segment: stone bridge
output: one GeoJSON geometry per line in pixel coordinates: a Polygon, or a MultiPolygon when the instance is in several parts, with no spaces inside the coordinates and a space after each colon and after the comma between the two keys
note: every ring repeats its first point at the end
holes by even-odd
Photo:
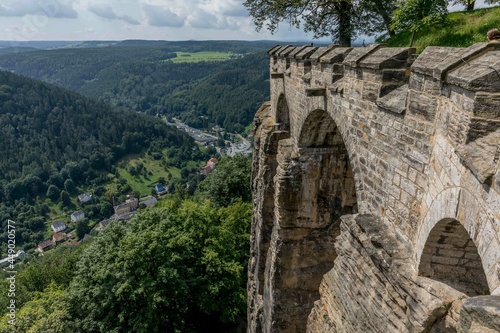
{"type": "Polygon", "coordinates": [[[248,332],[378,332],[382,333],[429,332],[500,332],[500,295],[500,252],[500,43],[479,43],[467,48],[429,47],[417,56],[414,48],[391,48],[376,44],[364,48],[276,46],[269,51],[271,100],[260,108],[255,118],[256,133],[252,184],[254,209],[248,288],[248,332]]]}

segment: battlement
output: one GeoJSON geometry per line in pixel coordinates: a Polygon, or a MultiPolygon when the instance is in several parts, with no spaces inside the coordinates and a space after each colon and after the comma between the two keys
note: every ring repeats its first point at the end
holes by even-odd
{"type": "Polygon", "coordinates": [[[361,48],[298,46],[276,46],[269,50],[271,101],[263,106],[255,118],[256,133],[253,176],[254,208],[251,260],[249,266],[249,332],[304,332],[340,331],[345,332],[403,332],[430,331],[463,313],[464,324],[454,323],[452,328],[468,332],[474,325],[486,331],[500,322],[493,314],[487,323],[473,323],[483,301],[473,301],[478,295],[500,295],[500,43],[478,43],[467,48],[429,47],[417,56],[414,48],[394,48],[376,44],[361,48]],[[396,252],[393,244],[402,244],[396,252]]]}
{"type": "Polygon", "coordinates": [[[376,103],[380,107],[393,112],[402,114],[406,112],[415,113],[431,122],[435,116],[435,110],[428,108],[423,109],[419,101],[424,93],[429,100],[427,102],[433,105],[435,101],[434,96],[444,96],[457,103],[470,103],[466,107],[471,113],[469,119],[471,123],[467,139],[467,143],[500,127],[500,112],[497,106],[500,96],[500,44],[496,43],[477,43],[468,48],[434,47],[427,47],[422,54],[417,55],[414,48],[399,48],[387,47],[382,44],[375,44],[362,48],[347,48],[334,45],[323,47],[300,46],[275,46],[267,52],[271,57],[271,80],[278,80],[286,77],[300,79],[309,96],[325,96],[327,91],[355,98],[360,98],[376,103]],[[359,89],[349,89],[352,80],[363,81],[362,87],[354,87],[359,89]],[[455,100],[467,94],[468,100],[455,100]]]}

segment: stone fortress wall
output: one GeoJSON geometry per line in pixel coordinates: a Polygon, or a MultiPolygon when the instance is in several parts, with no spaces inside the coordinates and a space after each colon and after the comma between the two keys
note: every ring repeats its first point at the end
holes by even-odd
{"type": "Polygon", "coordinates": [[[500,295],[500,267],[500,44],[477,43],[468,48],[428,47],[417,57],[413,48],[391,48],[376,44],[364,48],[276,46],[269,51],[271,71],[271,101],[264,104],[255,116],[256,133],[252,182],[254,207],[248,287],[248,332],[382,332],[500,332],[500,295]]]}

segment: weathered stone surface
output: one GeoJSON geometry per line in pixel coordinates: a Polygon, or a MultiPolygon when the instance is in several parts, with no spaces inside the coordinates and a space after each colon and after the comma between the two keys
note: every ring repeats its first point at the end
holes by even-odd
{"type": "Polygon", "coordinates": [[[310,57],[311,60],[314,61],[319,61],[321,57],[322,57],[335,48],[339,46],[337,45],[330,45],[326,47],[319,47],[310,57]]]}
{"type": "Polygon", "coordinates": [[[463,162],[468,167],[481,183],[491,185],[497,168],[496,168],[500,154],[500,130],[499,130],[457,149],[457,153],[463,162]]]}
{"type": "Polygon", "coordinates": [[[371,215],[352,215],[342,217],[341,233],[335,244],[338,256],[333,269],[326,274],[320,287],[321,298],[315,305],[308,322],[308,333],[337,332],[437,332],[437,326],[446,327],[446,332],[456,332],[456,322],[446,319],[453,302],[464,295],[443,284],[421,278],[415,281],[411,277],[410,260],[411,256],[410,248],[392,232],[390,227],[371,215]]]}
{"type": "Polygon", "coordinates": [[[315,53],[318,48],[316,47],[312,47],[312,46],[310,47],[304,47],[300,52],[295,55],[294,56],[295,59],[302,60],[308,59],[309,57],[315,53]]]}
{"type": "Polygon", "coordinates": [[[279,50],[278,51],[277,55],[281,57],[285,57],[289,56],[289,54],[297,50],[298,49],[300,49],[300,47],[296,47],[289,45],[288,45],[279,50]]]}
{"type": "Polygon", "coordinates": [[[367,57],[375,51],[386,46],[383,44],[371,44],[370,46],[362,48],[354,48],[345,58],[343,63],[351,67],[357,67],[358,63],[362,60],[367,57]]]}
{"type": "Polygon", "coordinates": [[[254,213],[251,238],[248,290],[248,332],[298,332],[387,333],[496,332],[499,314],[489,308],[468,305],[475,295],[500,295],[500,150],[499,87],[492,67],[498,63],[498,47],[481,43],[465,49],[449,48],[428,48],[410,67],[412,50],[371,46],[367,48],[347,48],[275,47],[270,52],[272,73],[286,74],[270,81],[271,101],[258,112],[255,119],[256,133],[252,180],[254,213]],[[292,52],[305,55],[306,59],[291,59],[292,52]]]}
{"type": "Polygon", "coordinates": [[[321,56],[320,62],[325,63],[339,63],[343,62],[345,58],[353,49],[354,48],[337,47],[339,48],[334,48],[322,57],[321,56]]]}
{"type": "Polygon", "coordinates": [[[276,45],[274,46],[266,52],[268,53],[266,54],[272,55],[279,49],[283,46],[280,45],[276,45]]]}
{"type": "Polygon", "coordinates": [[[301,46],[299,47],[295,47],[295,49],[286,55],[287,57],[291,58],[295,58],[296,54],[297,55],[307,48],[307,46],[301,46]]]}
{"type": "Polygon", "coordinates": [[[447,77],[447,81],[452,84],[474,91],[496,92],[500,91],[500,78],[498,73],[498,69],[500,65],[500,46],[498,46],[495,51],[489,52],[480,57],[470,60],[471,61],[463,60],[457,69],[450,72],[447,77]]]}
{"type": "Polygon", "coordinates": [[[400,114],[406,111],[406,106],[408,91],[408,85],[404,85],[391,92],[383,97],[377,99],[376,104],[380,107],[386,110],[400,114]]]}
{"type": "MultiPolygon", "coordinates": [[[[497,49],[498,48],[490,43],[477,43],[467,48],[435,47],[427,47],[417,59],[412,67],[413,71],[431,76],[438,80],[443,80],[448,72],[460,66],[469,65],[467,63],[489,51],[497,49]]],[[[485,57],[492,57],[491,53],[485,57]]]]}
{"type": "Polygon", "coordinates": [[[460,315],[460,324],[461,326],[459,332],[478,333],[489,333],[500,332],[500,296],[478,296],[480,297],[475,297],[465,300],[460,315]]]}
{"type": "Polygon", "coordinates": [[[391,69],[398,68],[405,68],[409,67],[412,55],[416,52],[416,48],[379,48],[374,52],[368,55],[359,62],[360,67],[376,69],[391,68],[391,69]]]}
{"type": "MultiPolygon", "coordinates": [[[[488,93],[478,92],[475,96],[474,104],[473,109],[474,115],[478,117],[489,118],[493,119],[500,120],[500,108],[497,107],[500,105],[500,85],[497,93],[488,93]]],[[[500,72],[497,80],[500,84],[500,72]]],[[[498,56],[500,57],[500,51],[498,56]]],[[[500,67],[500,60],[499,65],[500,67]]]]}

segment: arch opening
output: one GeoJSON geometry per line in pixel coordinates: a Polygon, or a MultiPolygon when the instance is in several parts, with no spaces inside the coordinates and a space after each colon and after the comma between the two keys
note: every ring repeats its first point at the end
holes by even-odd
{"type": "Polygon", "coordinates": [[[280,232],[282,239],[279,262],[280,280],[275,283],[282,301],[275,299],[280,305],[280,310],[275,313],[277,321],[281,318],[284,326],[297,331],[305,331],[308,317],[316,301],[320,298],[319,287],[324,275],[332,269],[337,255],[334,244],[337,237],[340,233],[340,219],[341,215],[357,213],[357,200],[353,173],[347,149],[337,125],[325,110],[315,110],[309,114],[303,126],[298,144],[299,148],[299,155],[292,158],[285,174],[280,179],[279,201],[281,207],[278,207],[280,232]]]}
{"type": "Polygon", "coordinates": [[[290,121],[289,110],[287,102],[284,94],[281,94],[278,99],[277,107],[276,122],[278,126],[279,130],[290,132],[290,121]]]}
{"type": "Polygon", "coordinates": [[[323,110],[315,110],[307,117],[301,131],[298,144],[299,148],[342,148],[347,154],[343,139],[333,119],[323,110]]]}
{"type": "Polygon", "coordinates": [[[424,247],[419,266],[419,275],[433,279],[444,283],[469,296],[489,295],[489,289],[485,273],[483,269],[482,262],[476,246],[461,223],[454,219],[446,219],[439,221],[430,232],[424,247]]]}

